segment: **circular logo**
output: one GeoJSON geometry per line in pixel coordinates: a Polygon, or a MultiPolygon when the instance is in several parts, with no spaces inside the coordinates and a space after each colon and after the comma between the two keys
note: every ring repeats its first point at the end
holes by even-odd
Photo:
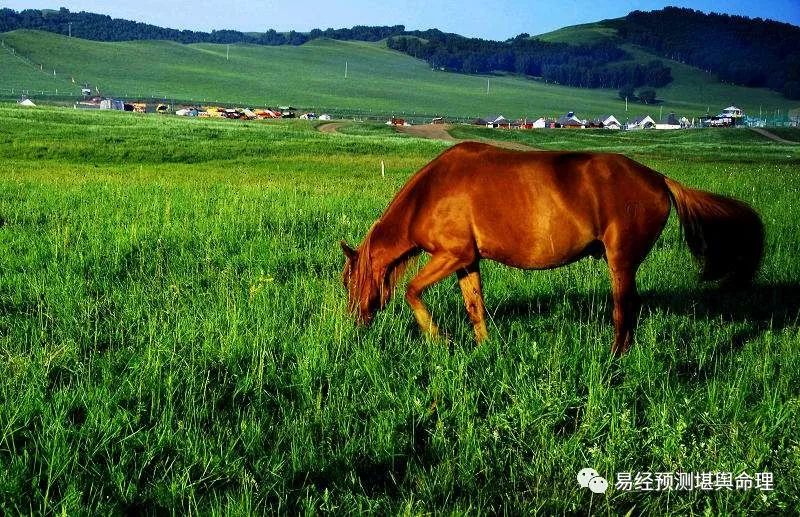
{"type": "Polygon", "coordinates": [[[599,477],[598,473],[595,469],[589,468],[585,468],[580,470],[577,476],[577,480],[579,484],[582,488],[588,487],[590,482],[592,478],[599,477]]]}

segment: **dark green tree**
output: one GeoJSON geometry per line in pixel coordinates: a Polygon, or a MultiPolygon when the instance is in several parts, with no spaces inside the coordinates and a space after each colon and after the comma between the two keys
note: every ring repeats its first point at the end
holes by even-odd
{"type": "Polygon", "coordinates": [[[621,99],[636,100],[635,90],[634,86],[629,83],[622,86],[618,93],[618,94],[621,99]]]}
{"type": "Polygon", "coordinates": [[[647,88],[648,89],[643,89],[638,92],[637,96],[640,101],[645,104],[651,104],[655,102],[657,93],[655,89],[647,88]]]}

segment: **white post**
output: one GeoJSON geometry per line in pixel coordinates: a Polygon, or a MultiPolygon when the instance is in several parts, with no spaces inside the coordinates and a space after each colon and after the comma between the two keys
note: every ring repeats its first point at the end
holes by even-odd
{"type": "Polygon", "coordinates": [[[382,178],[385,178],[385,165],[383,160],[381,160],[381,174],[382,178]]]}
{"type": "Polygon", "coordinates": [[[490,90],[490,80],[491,79],[487,78],[487,95],[489,94],[490,90]]]}
{"type": "Polygon", "coordinates": [[[344,78],[347,79],[348,75],[348,63],[346,60],[345,65],[345,71],[344,78]]]}
{"type": "Polygon", "coordinates": [[[625,110],[627,114],[628,108],[628,98],[626,95],[625,100],[625,110]]]}
{"type": "Polygon", "coordinates": [[[226,47],[226,60],[229,60],[229,50],[230,44],[227,44],[226,47]]]}

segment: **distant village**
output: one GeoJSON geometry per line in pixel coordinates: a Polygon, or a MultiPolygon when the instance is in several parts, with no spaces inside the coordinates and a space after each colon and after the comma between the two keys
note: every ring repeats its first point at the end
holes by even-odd
{"type": "MultiPolygon", "coordinates": [[[[575,129],[637,130],[642,129],[675,130],[699,127],[718,127],[751,126],[763,125],[760,121],[747,119],[743,110],[735,106],[729,106],[716,115],[689,119],[685,117],[679,117],[674,113],[668,113],[667,116],[657,121],[648,115],[637,116],[631,120],[621,121],[613,115],[609,114],[591,119],[581,119],[572,110],[559,118],[549,118],[541,117],[534,120],[526,118],[511,120],[501,115],[492,115],[472,120],[472,125],[496,129],[514,129],[518,130],[535,129],[554,129],[558,128],[575,129]]],[[[403,118],[392,118],[386,123],[390,125],[411,125],[403,118]]],[[[443,117],[438,117],[431,120],[431,124],[443,124],[448,121],[443,117]]]]}
{"type": "Polygon", "coordinates": [[[547,118],[543,117],[533,120],[525,119],[509,120],[501,115],[494,115],[473,120],[473,124],[490,128],[511,129],[534,129],[557,128],[575,129],[598,128],[614,130],[636,130],[643,129],[674,130],[698,127],[728,127],[746,125],[747,121],[743,110],[735,106],[729,106],[716,115],[697,118],[678,117],[675,113],[669,113],[663,118],[657,121],[649,115],[642,115],[623,122],[613,115],[608,114],[592,119],[581,119],[572,110],[559,118],[547,118]]]}
{"type": "MultiPolygon", "coordinates": [[[[732,105],[721,110],[718,114],[689,118],[671,112],[658,120],[649,115],[641,115],[631,119],[621,120],[611,113],[594,118],[581,118],[573,110],[557,118],[551,117],[508,119],[502,115],[491,115],[470,120],[472,125],[495,129],[518,130],[545,129],[592,129],[627,130],[676,130],[703,127],[732,127],[737,126],[758,127],[765,126],[763,118],[747,117],[742,109],[732,105]]],[[[183,105],[177,108],[166,102],[128,102],[121,99],[90,95],[93,91],[87,87],[83,89],[84,98],[74,103],[75,109],[88,109],[111,110],[146,113],[173,114],[177,116],[208,118],[223,118],[245,120],[296,118],[310,120],[326,120],[350,118],[322,113],[300,111],[292,106],[259,109],[215,106],[183,105]]],[[[412,121],[399,117],[391,117],[385,122],[388,126],[412,126],[412,121]]],[[[438,124],[465,122],[440,117],[426,119],[423,123],[438,124]]],[[[24,98],[18,103],[27,106],[36,106],[31,100],[24,98]]],[[[798,121],[793,119],[790,125],[796,125],[798,121]]]]}

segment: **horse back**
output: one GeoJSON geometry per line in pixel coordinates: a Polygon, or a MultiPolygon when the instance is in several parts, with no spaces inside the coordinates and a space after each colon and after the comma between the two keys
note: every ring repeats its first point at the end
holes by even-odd
{"type": "Polygon", "coordinates": [[[411,238],[425,250],[448,249],[462,253],[474,252],[479,257],[492,259],[517,267],[539,269],[559,266],[585,256],[596,244],[606,242],[610,233],[615,235],[659,233],[669,213],[670,201],[663,177],[649,168],[619,154],[580,152],[523,152],[506,150],[483,144],[467,143],[455,146],[436,158],[414,178],[403,196],[413,216],[409,223],[411,238]]]}

